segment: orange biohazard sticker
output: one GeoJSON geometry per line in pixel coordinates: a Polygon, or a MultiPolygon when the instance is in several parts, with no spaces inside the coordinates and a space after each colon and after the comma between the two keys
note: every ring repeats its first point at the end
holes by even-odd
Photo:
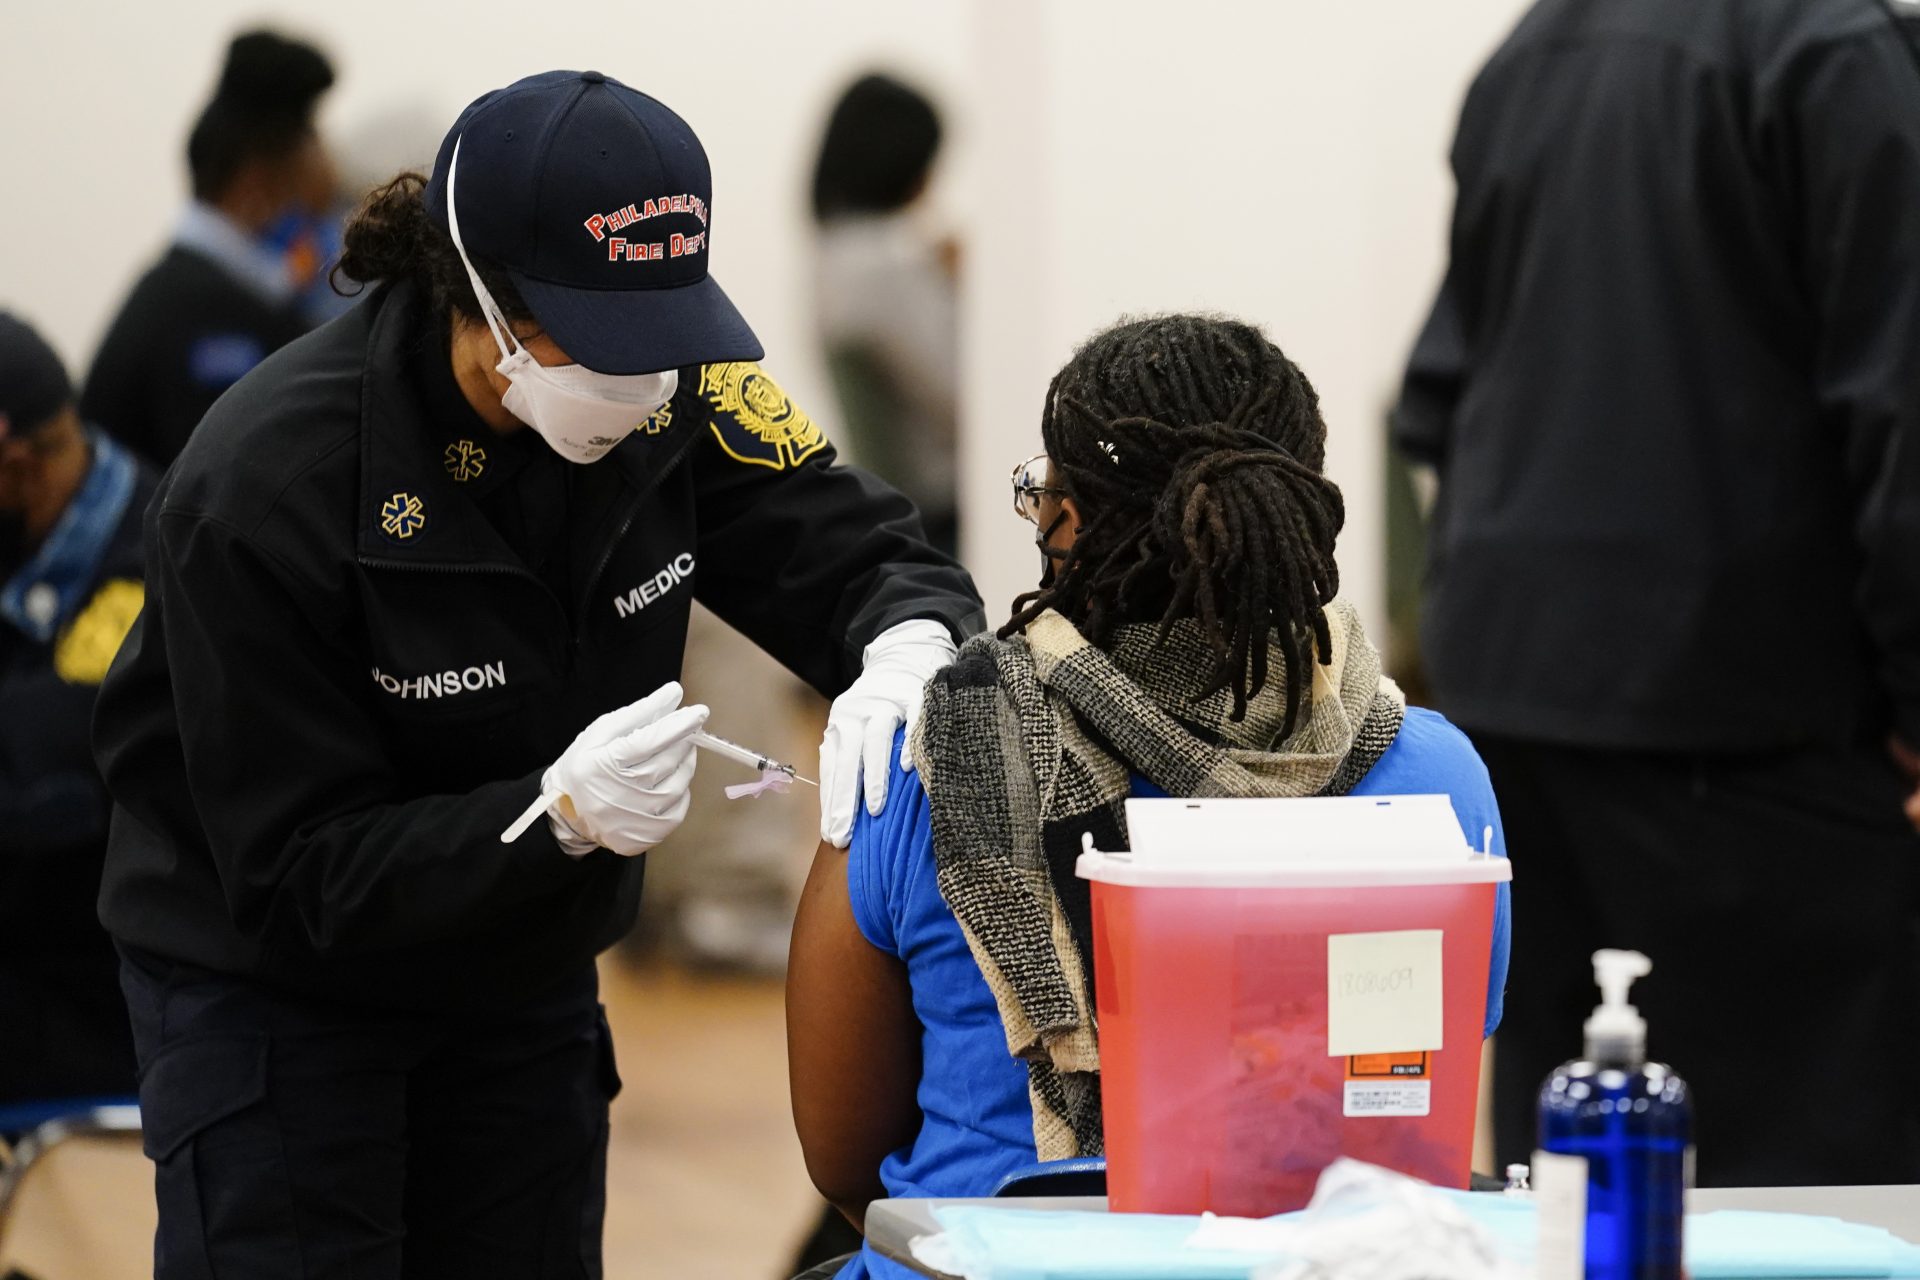
{"type": "Polygon", "coordinates": [[[1386,1078],[1429,1078],[1431,1074],[1431,1054],[1427,1052],[1353,1055],[1347,1059],[1347,1080],[1368,1080],[1386,1078]]]}
{"type": "Polygon", "coordinates": [[[1426,1116],[1430,1114],[1431,1098],[1432,1054],[1428,1052],[1352,1055],[1347,1058],[1345,1077],[1343,1114],[1348,1117],[1426,1116]]]}

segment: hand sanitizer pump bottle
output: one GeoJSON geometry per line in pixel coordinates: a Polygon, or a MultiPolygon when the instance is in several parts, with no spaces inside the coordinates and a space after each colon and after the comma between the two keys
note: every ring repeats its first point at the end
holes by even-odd
{"type": "Polygon", "coordinates": [[[1539,1108],[1539,1146],[1531,1176],[1541,1218],[1540,1276],[1545,1280],[1683,1280],[1684,1195],[1691,1178],[1691,1102],[1686,1084],[1664,1064],[1646,1061],[1646,1022],[1627,1000],[1632,981],[1651,972],[1651,962],[1638,952],[1601,950],[1592,958],[1603,1001],[1586,1023],[1584,1058],[1563,1064],[1542,1086],[1539,1108]]]}

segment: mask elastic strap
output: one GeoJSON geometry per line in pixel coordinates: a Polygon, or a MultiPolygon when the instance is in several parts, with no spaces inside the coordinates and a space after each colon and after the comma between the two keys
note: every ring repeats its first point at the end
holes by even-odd
{"type": "Polygon", "coordinates": [[[462,139],[457,139],[449,165],[447,197],[447,209],[450,234],[481,308],[483,317],[496,340],[504,361],[512,358],[520,344],[514,337],[512,349],[508,345],[507,338],[513,335],[506,325],[503,313],[496,322],[497,306],[465,252],[458,222],[455,195],[458,158],[462,139]]]}

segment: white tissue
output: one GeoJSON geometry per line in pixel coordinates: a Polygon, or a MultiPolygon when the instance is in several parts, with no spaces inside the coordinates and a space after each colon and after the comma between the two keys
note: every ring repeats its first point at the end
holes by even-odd
{"type": "Polygon", "coordinates": [[[1526,1280],[1525,1272],[1502,1259],[1493,1238],[1446,1198],[1419,1181],[1344,1157],[1323,1172],[1307,1212],[1282,1220],[1206,1218],[1188,1241],[1188,1247],[1270,1251],[1288,1259],[1253,1272],[1253,1280],[1296,1280],[1337,1274],[1344,1280],[1526,1280]]]}

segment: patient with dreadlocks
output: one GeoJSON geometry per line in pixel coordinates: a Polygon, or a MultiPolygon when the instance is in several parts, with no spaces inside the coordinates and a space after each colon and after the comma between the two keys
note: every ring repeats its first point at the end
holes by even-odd
{"type": "Polygon", "coordinates": [[[1253,327],[1230,320],[1175,315],[1123,324],[1089,342],[1050,384],[1041,431],[1058,491],[1070,496],[1043,530],[1043,551],[1060,565],[1041,589],[1020,596],[1000,637],[1011,637],[1050,609],[1077,623],[1090,644],[1105,645],[1123,625],[1153,620],[1163,643],[1177,620],[1193,617],[1217,664],[1205,690],[1230,689],[1236,721],[1268,680],[1270,647],[1283,662],[1286,701],[1280,736],[1291,732],[1310,679],[1309,660],[1329,661],[1332,646],[1323,609],[1339,589],[1333,548],[1345,514],[1339,489],[1323,475],[1326,431],[1315,390],[1296,366],[1253,327]],[[1084,518],[1065,549],[1048,542],[1071,513],[1084,518]]]}
{"type": "MultiPolygon", "coordinates": [[[[917,771],[895,768],[880,817],[859,817],[850,850],[820,849],[796,924],[789,980],[790,1063],[798,1129],[815,1183],[857,1221],[868,1200],[884,1195],[982,1195],[1029,1162],[1101,1153],[1099,1041],[1093,1012],[1091,898],[1073,868],[1085,833],[1102,849],[1128,848],[1124,803],[1129,797],[1285,797],[1447,793],[1470,844],[1501,825],[1484,767],[1465,737],[1437,713],[1407,706],[1340,588],[1334,548],[1346,514],[1339,488],[1323,473],[1328,428],[1307,375],[1253,324],[1185,313],[1123,321],[1085,342],[1052,380],[1040,410],[1042,453],[1014,469],[1015,510],[1034,524],[1043,573],[997,633],[973,638],[927,688],[925,708],[906,751],[917,771]]],[[[1498,1024],[1505,979],[1509,911],[1502,886],[1484,1028],[1498,1024]]],[[[892,1274],[885,1260],[866,1256],[843,1276],[892,1274]]]]}

